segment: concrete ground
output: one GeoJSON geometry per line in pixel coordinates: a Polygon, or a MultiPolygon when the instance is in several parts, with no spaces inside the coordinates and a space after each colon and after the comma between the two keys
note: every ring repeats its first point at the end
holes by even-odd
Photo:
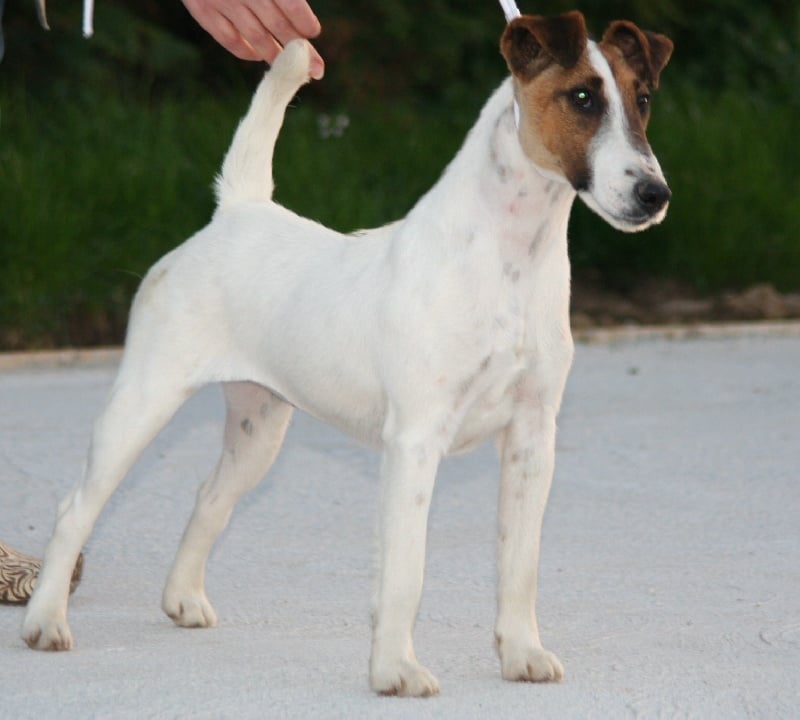
{"type": "MultiPolygon", "coordinates": [[[[374,697],[367,688],[368,619],[379,458],[324,425],[298,413],[276,467],[261,486],[242,501],[210,562],[207,586],[220,620],[216,630],[178,630],[159,610],[161,586],[192,504],[195,490],[217,459],[222,417],[221,395],[212,387],[193,397],[148,450],[103,514],[87,547],[84,579],[69,606],[76,650],[62,654],[34,653],[18,639],[23,609],[0,606],[0,717],[22,718],[517,718],[800,718],[800,324],[688,333],[610,333],[599,343],[579,344],[560,422],[556,476],[545,522],[538,611],[543,641],[565,664],[566,678],[557,686],[503,683],[493,648],[496,458],[491,446],[443,463],[431,515],[426,586],[416,631],[418,657],[440,678],[441,696],[422,701],[374,697]]],[[[0,358],[0,539],[29,554],[40,554],[51,528],[56,506],[80,472],[91,427],[114,375],[116,353],[0,358]]]]}

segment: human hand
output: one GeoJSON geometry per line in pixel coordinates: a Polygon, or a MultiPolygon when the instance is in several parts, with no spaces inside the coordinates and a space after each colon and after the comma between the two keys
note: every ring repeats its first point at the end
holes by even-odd
{"type": "MultiPolygon", "coordinates": [[[[305,0],[182,0],[186,8],[199,24],[222,46],[237,57],[246,60],[261,60],[272,63],[286,43],[295,38],[313,38],[320,34],[321,28],[319,21],[305,0]]],[[[324,72],[324,62],[319,54],[312,48],[311,76],[315,79],[320,79],[324,72]]]]}

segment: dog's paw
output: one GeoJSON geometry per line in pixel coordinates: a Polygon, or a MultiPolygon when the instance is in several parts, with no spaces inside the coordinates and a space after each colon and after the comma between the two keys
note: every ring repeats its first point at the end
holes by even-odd
{"type": "Polygon", "coordinates": [[[560,682],[563,678],[564,672],[562,664],[553,653],[531,644],[527,645],[514,646],[509,643],[505,643],[500,648],[500,653],[502,676],[505,680],[514,681],[543,682],[560,682]]]}
{"type": "Polygon", "coordinates": [[[370,684],[373,690],[379,694],[389,696],[428,697],[439,694],[439,685],[437,680],[430,671],[415,661],[402,660],[392,663],[373,663],[370,673],[370,684]]]}
{"type": "Polygon", "coordinates": [[[203,628],[214,627],[217,623],[216,613],[203,592],[179,593],[167,590],[164,594],[162,605],[164,611],[178,626],[190,628],[203,628]]]}
{"type": "Polygon", "coordinates": [[[72,637],[65,615],[40,613],[31,608],[27,614],[24,621],[22,631],[22,638],[31,649],[50,651],[61,651],[70,650],[73,644],[72,637]]]}

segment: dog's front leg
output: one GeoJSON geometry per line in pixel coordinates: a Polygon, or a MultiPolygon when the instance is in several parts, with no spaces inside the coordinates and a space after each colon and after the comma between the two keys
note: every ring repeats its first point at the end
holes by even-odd
{"type": "Polygon", "coordinates": [[[501,474],[498,519],[498,614],[495,636],[504,680],[557,681],[563,677],[563,668],[555,655],[543,649],[540,641],[535,609],[542,519],[553,475],[556,425],[556,410],[550,407],[522,406],[500,438],[501,460],[501,474]]]}
{"type": "Polygon", "coordinates": [[[383,499],[381,513],[379,567],[373,611],[373,636],[370,663],[370,684],[376,692],[389,695],[428,696],[438,693],[439,687],[436,678],[416,660],[413,647],[412,634],[423,583],[427,521],[434,481],[441,455],[429,441],[392,438],[385,442],[382,463],[383,499]]]}

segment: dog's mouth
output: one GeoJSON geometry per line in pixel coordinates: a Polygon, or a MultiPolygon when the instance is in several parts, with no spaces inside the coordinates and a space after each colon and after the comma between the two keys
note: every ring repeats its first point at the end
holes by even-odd
{"type": "Polygon", "coordinates": [[[611,197],[621,201],[617,207],[611,208],[608,202],[603,202],[591,188],[577,188],[579,196],[588,207],[616,229],[630,233],[639,232],[659,223],[665,218],[671,196],[671,192],[666,184],[657,179],[649,178],[637,182],[627,194],[624,202],[622,194],[606,193],[611,197]]]}

